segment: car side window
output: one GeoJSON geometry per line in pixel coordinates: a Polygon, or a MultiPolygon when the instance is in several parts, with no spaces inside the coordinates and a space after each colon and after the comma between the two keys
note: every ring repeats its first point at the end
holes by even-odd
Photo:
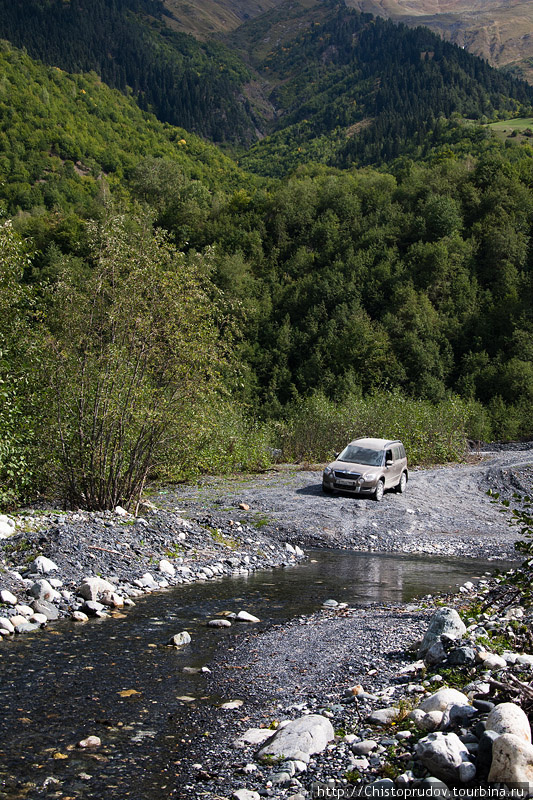
{"type": "Polygon", "coordinates": [[[392,450],[387,450],[386,453],[385,458],[385,462],[390,461],[388,460],[393,460],[393,455],[392,450]]]}
{"type": "Polygon", "coordinates": [[[394,446],[392,449],[392,456],[395,461],[400,459],[400,450],[399,446],[394,446]]]}

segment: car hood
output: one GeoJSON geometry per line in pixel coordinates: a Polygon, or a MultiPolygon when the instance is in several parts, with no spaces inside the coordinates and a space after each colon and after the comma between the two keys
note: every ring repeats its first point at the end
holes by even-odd
{"type": "Polygon", "coordinates": [[[337,460],[327,465],[332,469],[347,472],[354,472],[363,474],[364,473],[381,469],[380,465],[372,467],[373,466],[364,465],[353,462],[341,461],[337,460]]]}

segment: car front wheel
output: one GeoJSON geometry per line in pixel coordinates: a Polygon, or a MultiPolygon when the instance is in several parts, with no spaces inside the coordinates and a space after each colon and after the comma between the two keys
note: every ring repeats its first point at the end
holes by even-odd
{"type": "Polygon", "coordinates": [[[406,488],[407,482],[407,476],[405,472],[403,472],[401,476],[400,480],[396,488],[398,493],[404,493],[406,488]]]}
{"type": "Polygon", "coordinates": [[[323,482],[322,487],[323,492],[330,495],[333,494],[333,490],[327,485],[324,483],[323,482]]]}
{"type": "Polygon", "coordinates": [[[373,499],[378,502],[379,502],[383,499],[384,491],[384,483],[381,479],[377,484],[375,490],[373,494],[373,499]]]}

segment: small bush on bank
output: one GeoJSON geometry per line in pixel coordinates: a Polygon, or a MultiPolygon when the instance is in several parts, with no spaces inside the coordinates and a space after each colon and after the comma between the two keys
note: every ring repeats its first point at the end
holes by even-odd
{"type": "Polygon", "coordinates": [[[162,468],[158,476],[169,481],[181,480],[194,477],[200,474],[216,473],[221,474],[239,471],[253,471],[267,468],[272,462],[272,455],[274,447],[274,436],[271,424],[259,422],[250,417],[240,405],[227,398],[219,397],[216,401],[208,404],[199,402],[188,414],[188,425],[175,445],[175,451],[167,466],[162,468]]]}
{"type": "Polygon", "coordinates": [[[293,404],[288,408],[281,433],[281,445],[284,461],[326,461],[331,459],[333,450],[342,448],[352,439],[365,436],[399,439],[404,442],[411,464],[441,463],[461,459],[465,456],[468,438],[484,439],[491,434],[481,404],[451,397],[435,405],[425,400],[409,398],[397,390],[376,392],[365,397],[352,395],[340,403],[329,400],[321,392],[293,404]]]}

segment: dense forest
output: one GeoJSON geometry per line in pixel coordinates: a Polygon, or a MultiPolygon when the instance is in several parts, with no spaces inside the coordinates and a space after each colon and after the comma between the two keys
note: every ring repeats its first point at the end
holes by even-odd
{"type": "MultiPolygon", "coordinates": [[[[38,62],[6,41],[0,45],[0,397],[0,502],[4,507],[38,491],[60,491],[67,503],[99,508],[134,499],[150,477],[174,480],[204,470],[248,468],[266,464],[280,449],[284,458],[321,459],[348,437],[363,433],[402,436],[414,461],[459,458],[465,440],[532,436],[533,342],[533,150],[528,137],[503,143],[474,119],[528,111],[532,91],[420,29],[412,31],[339,9],[333,21],[322,21],[268,58],[278,74],[279,131],[241,155],[239,165],[212,144],[139,108],[136,95],[109,88],[96,72],[70,73],[38,62]],[[306,144],[289,138],[304,128],[311,132],[306,144]],[[389,119],[391,136],[377,134],[389,119]],[[376,83],[380,68],[388,78],[376,83]]],[[[117,14],[123,3],[107,4],[117,14]]]]}
{"type": "Polygon", "coordinates": [[[160,120],[184,127],[215,141],[249,142],[254,137],[252,116],[246,104],[237,94],[249,75],[246,65],[228,49],[219,43],[198,43],[193,37],[172,31],[164,22],[165,10],[161,0],[71,0],[67,2],[60,0],[0,0],[0,37],[26,49],[31,56],[48,64],[75,73],[94,71],[110,86],[133,95],[142,109],[153,111],[160,120]]]}
{"type": "Polygon", "coordinates": [[[493,68],[424,28],[413,29],[349,9],[339,0],[318,0],[313,4],[289,1],[240,27],[236,33],[227,37],[200,42],[167,26],[168,14],[161,0],[69,0],[0,0],[0,36],[46,64],[74,73],[94,72],[108,85],[134,97],[140,108],[153,112],[159,119],[235,148],[257,143],[250,153],[240,153],[243,166],[252,171],[280,177],[303,161],[313,160],[339,167],[388,162],[402,154],[417,155],[439,120],[455,113],[472,120],[493,119],[520,111],[527,117],[533,104],[533,87],[493,68]]]}

